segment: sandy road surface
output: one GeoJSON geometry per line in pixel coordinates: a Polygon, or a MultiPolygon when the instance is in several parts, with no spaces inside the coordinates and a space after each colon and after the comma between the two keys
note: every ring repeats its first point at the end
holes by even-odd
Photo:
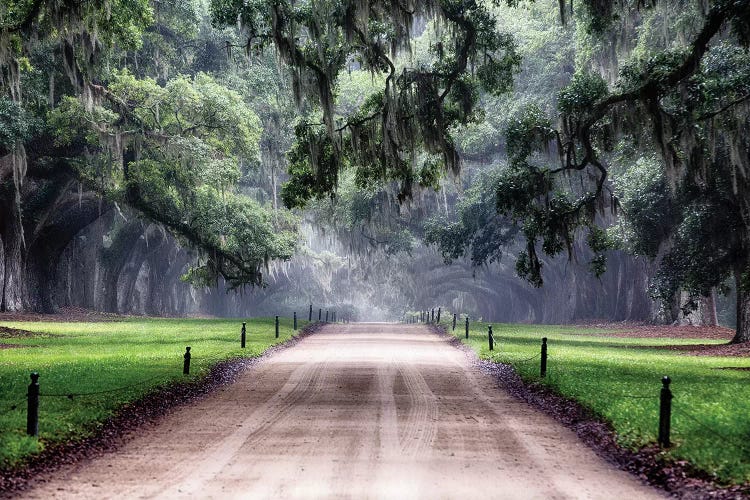
{"type": "Polygon", "coordinates": [[[464,353],[448,344],[446,339],[415,325],[356,324],[329,326],[290,349],[271,356],[244,374],[238,381],[194,405],[180,409],[145,430],[118,451],[62,471],[22,495],[32,498],[458,498],[660,498],[658,493],[602,461],[565,428],[498,389],[492,380],[470,366],[464,353]]]}

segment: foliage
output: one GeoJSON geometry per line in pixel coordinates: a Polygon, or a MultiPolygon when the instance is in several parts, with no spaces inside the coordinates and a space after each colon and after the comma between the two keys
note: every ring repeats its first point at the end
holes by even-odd
{"type": "Polygon", "coordinates": [[[322,116],[321,129],[311,133],[312,123],[305,122],[297,130],[296,164],[292,168],[288,200],[295,206],[334,192],[339,170],[350,165],[356,168],[361,183],[382,180],[400,182],[399,199],[410,197],[414,181],[429,184],[433,181],[431,163],[419,165],[416,159],[421,151],[437,157],[447,170],[458,171],[458,157],[449,128],[472,121],[480,87],[495,95],[508,91],[520,61],[512,37],[496,30],[494,17],[481,2],[446,0],[435,2],[415,2],[412,8],[384,3],[369,4],[351,0],[329,0],[297,5],[289,2],[241,2],[234,0],[217,0],[212,3],[214,19],[219,24],[232,25],[239,19],[244,26],[249,50],[272,44],[292,72],[294,93],[298,102],[318,110],[322,116]],[[355,63],[384,83],[358,110],[339,121],[335,114],[336,87],[340,75],[355,63]],[[437,33],[432,46],[432,57],[428,64],[412,67],[395,57],[409,46],[414,19],[433,16],[448,28],[437,33]],[[308,169],[298,163],[307,160],[308,169]]]}
{"type": "Polygon", "coordinates": [[[670,226],[675,214],[670,198],[666,175],[661,164],[656,157],[641,157],[632,161],[621,175],[616,175],[613,181],[620,205],[622,217],[610,231],[613,237],[619,241],[619,245],[625,247],[632,253],[655,259],[661,246],[666,242],[671,233],[670,226]]]}
{"type": "Polygon", "coordinates": [[[30,136],[32,132],[33,123],[21,105],[3,96],[0,100],[0,151],[9,151],[13,149],[17,143],[26,141],[30,136]]]}
{"type": "Polygon", "coordinates": [[[480,173],[474,183],[458,202],[455,209],[455,219],[444,216],[437,216],[427,220],[425,224],[425,242],[438,247],[447,264],[466,255],[470,257],[473,266],[485,265],[499,261],[503,254],[504,246],[514,241],[519,228],[506,218],[499,216],[494,208],[497,204],[495,186],[499,177],[503,175],[501,168],[480,173]]]}
{"type": "MultiPolygon", "coordinates": [[[[124,70],[113,75],[101,104],[88,109],[76,100],[68,100],[52,112],[50,121],[60,133],[60,140],[71,141],[70,133],[82,124],[86,124],[88,143],[101,149],[97,159],[78,165],[79,175],[112,199],[126,201],[172,229],[189,243],[208,250],[201,272],[191,272],[187,276],[209,278],[211,282],[221,275],[231,286],[261,283],[261,267],[273,258],[290,258],[294,243],[290,225],[276,224],[260,205],[248,198],[234,193],[232,188],[240,178],[238,159],[257,157],[260,126],[258,117],[244,102],[240,95],[220,85],[208,75],[199,72],[194,78],[179,76],[169,80],[163,88],[153,79],[138,79],[124,70]],[[113,172],[103,184],[99,176],[108,169],[113,172]],[[113,159],[121,164],[121,170],[112,168],[113,159]],[[138,126],[138,135],[129,131],[138,126]]],[[[198,284],[206,285],[206,279],[199,279],[198,284]]]]}

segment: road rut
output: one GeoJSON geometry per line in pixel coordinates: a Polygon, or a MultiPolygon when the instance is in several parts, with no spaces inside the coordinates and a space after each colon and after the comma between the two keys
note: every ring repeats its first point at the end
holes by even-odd
{"type": "Polygon", "coordinates": [[[505,393],[491,378],[472,367],[465,354],[449,344],[446,338],[417,325],[371,324],[330,325],[291,348],[264,359],[233,383],[191,406],[182,407],[146,428],[117,451],[56,472],[45,482],[38,482],[20,495],[29,498],[521,498],[663,498],[662,494],[599,458],[566,428],[505,393]]]}

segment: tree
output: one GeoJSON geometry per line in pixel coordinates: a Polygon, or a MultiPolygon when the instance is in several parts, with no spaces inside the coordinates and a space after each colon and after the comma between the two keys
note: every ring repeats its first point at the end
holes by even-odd
{"type": "MultiPolygon", "coordinates": [[[[683,28],[687,44],[676,48],[663,48],[635,56],[622,66],[613,93],[600,75],[580,69],[569,85],[559,92],[560,128],[553,127],[550,120],[537,110],[530,109],[509,129],[508,138],[512,168],[498,184],[498,210],[522,221],[528,249],[521,256],[528,264],[520,270],[531,280],[541,284],[541,269],[536,245],[541,239],[543,251],[554,254],[569,246],[579,228],[590,227],[589,244],[596,253],[608,248],[608,240],[595,226],[597,216],[605,206],[615,211],[619,203],[608,181],[612,147],[619,139],[630,141],[641,155],[660,154],[670,189],[661,194],[671,199],[674,210],[659,221],[668,229],[640,235],[668,248],[654,286],[657,296],[669,300],[681,286],[694,295],[707,294],[711,288],[722,284],[731,272],[735,277],[738,293],[738,321],[735,342],[750,341],[750,299],[746,283],[750,262],[750,220],[747,209],[750,195],[743,173],[750,165],[749,144],[743,130],[747,130],[750,66],[746,49],[750,2],[717,1],[704,13],[691,12],[700,23],[683,28]],[[565,175],[580,173],[580,189],[565,189],[565,175]],[[559,165],[553,166],[538,152],[551,146],[559,165]]],[[[593,12],[589,30],[612,30],[616,12],[593,12]]],[[[638,210],[631,204],[631,216],[640,225],[638,210]]],[[[654,22],[669,25],[670,17],[663,16],[654,22]]]]}
{"type": "Polygon", "coordinates": [[[510,89],[519,61],[512,37],[495,29],[495,20],[483,3],[472,0],[417,1],[400,3],[327,0],[301,4],[271,1],[216,0],[212,4],[215,21],[223,25],[233,25],[239,20],[243,25],[249,51],[261,49],[271,43],[291,70],[295,97],[306,115],[295,128],[297,141],[290,155],[290,180],[284,188],[284,202],[291,207],[303,206],[308,199],[324,197],[335,191],[339,170],[346,165],[355,166],[360,183],[384,179],[398,182],[400,199],[409,198],[414,183],[430,185],[442,169],[458,172],[459,162],[451,128],[475,119],[475,107],[480,87],[492,93],[503,93],[510,89]],[[383,76],[381,88],[372,94],[353,114],[337,117],[334,107],[338,77],[345,70],[358,68],[383,76]],[[436,18],[435,26],[441,26],[433,47],[431,60],[415,66],[396,56],[410,47],[412,28],[416,20],[436,18]]]}
{"type": "Polygon", "coordinates": [[[0,310],[55,309],[51,291],[57,259],[71,238],[109,207],[126,204],[164,226],[203,255],[197,265],[186,277],[203,284],[222,279],[233,287],[262,283],[262,268],[271,260],[289,258],[294,246],[294,221],[284,217],[271,218],[264,207],[235,191],[240,163],[253,163],[258,154],[261,123],[239,95],[203,73],[190,77],[169,74],[171,70],[188,69],[211,44],[197,45],[188,57],[184,43],[194,30],[193,18],[184,15],[193,5],[162,1],[155,13],[146,0],[60,2],[20,1],[5,2],[0,11],[1,124],[0,141],[2,219],[0,223],[0,273],[3,277],[0,310]],[[132,66],[133,71],[111,69],[121,64],[132,66]],[[133,76],[138,73],[155,75],[157,79],[133,76]],[[148,57],[143,56],[144,39],[148,57]]]}

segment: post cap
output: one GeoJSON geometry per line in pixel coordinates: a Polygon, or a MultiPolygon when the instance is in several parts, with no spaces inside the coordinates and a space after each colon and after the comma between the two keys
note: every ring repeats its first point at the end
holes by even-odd
{"type": "Polygon", "coordinates": [[[39,376],[38,372],[31,372],[30,375],[30,377],[32,381],[32,383],[36,383],[38,381],[39,377],[39,376]]]}
{"type": "Polygon", "coordinates": [[[542,343],[545,344],[546,344],[548,339],[546,338],[548,337],[543,337],[542,339],[542,343]]]}
{"type": "Polygon", "coordinates": [[[188,346],[186,348],[186,352],[190,352],[191,348],[192,347],[188,346]]]}
{"type": "Polygon", "coordinates": [[[665,376],[662,378],[662,382],[664,386],[664,387],[668,387],[670,385],[671,381],[670,377],[669,376],[665,376]]]}

